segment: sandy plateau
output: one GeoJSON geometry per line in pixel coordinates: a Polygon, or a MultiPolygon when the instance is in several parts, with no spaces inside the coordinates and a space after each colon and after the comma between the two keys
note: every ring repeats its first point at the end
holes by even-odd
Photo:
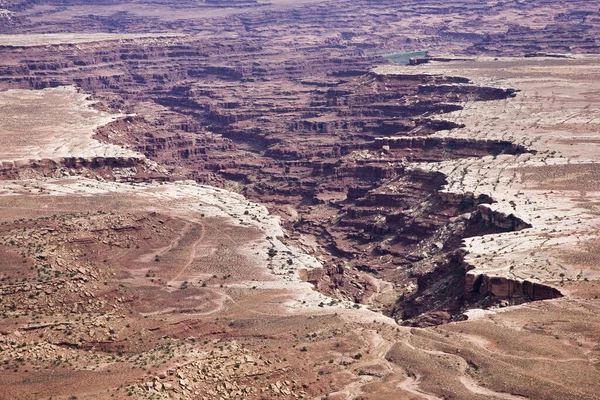
{"type": "Polygon", "coordinates": [[[79,93],[75,87],[60,87],[41,91],[21,90],[11,90],[0,93],[0,111],[3,117],[0,121],[0,162],[26,162],[30,160],[107,157],[120,158],[129,157],[142,159],[142,155],[114,145],[100,143],[92,138],[95,129],[117,119],[123,115],[100,112],[90,107],[92,103],[86,94],[79,93]]]}
{"type": "Polygon", "coordinates": [[[184,35],[173,33],[129,34],[93,33],[85,34],[55,33],[49,33],[45,34],[12,34],[0,35],[0,46],[19,47],[47,46],[64,44],[69,45],[84,43],[89,43],[107,41],[113,41],[150,38],[179,37],[184,35]]]}
{"type": "MultiPolygon", "coordinates": [[[[598,281],[600,274],[592,250],[600,224],[597,208],[600,201],[600,188],[596,179],[600,171],[597,157],[600,152],[600,117],[596,114],[600,104],[600,59],[593,57],[576,57],[558,60],[539,59],[480,59],[469,62],[435,63],[417,67],[420,73],[464,76],[479,84],[519,89],[518,97],[500,101],[468,102],[462,110],[442,115],[444,119],[467,126],[462,129],[437,132],[434,136],[471,139],[506,140],[523,145],[534,152],[515,156],[505,155],[418,165],[414,167],[444,172],[448,177],[447,192],[486,194],[498,201],[485,207],[507,215],[512,214],[534,225],[523,231],[470,238],[466,240],[467,261],[477,267],[468,274],[481,274],[547,282],[557,286],[573,281],[598,281]],[[580,260],[574,263],[576,253],[580,253],[580,260]]],[[[378,73],[413,73],[415,69],[380,67],[378,73]]]]}

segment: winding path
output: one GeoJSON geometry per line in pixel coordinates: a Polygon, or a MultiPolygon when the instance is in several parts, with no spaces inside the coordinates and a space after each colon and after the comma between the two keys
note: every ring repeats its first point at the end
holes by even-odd
{"type": "Polygon", "coordinates": [[[190,253],[186,262],[183,266],[178,272],[166,285],[172,285],[178,282],[178,280],[181,276],[189,267],[195,260],[197,255],[196,247],[204,240],[206,232],[206,228],[203,223],[199,223],[200,228],[201,230],[199,238],[192,244],[191,248],[190,253]]]}

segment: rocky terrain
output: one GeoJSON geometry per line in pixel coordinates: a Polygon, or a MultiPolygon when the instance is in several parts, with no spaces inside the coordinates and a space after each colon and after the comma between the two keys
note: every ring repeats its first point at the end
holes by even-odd
{"type": "Polygon", "coordinates": [[[5,0],[0,3],[0,325],[1,398],[122,398],[539,399],[590,399],[597,398],[599,307],[597,147],[600,63],[600,9],[591,1],[549,1],[361,1],[145,1],[5,0]]]}

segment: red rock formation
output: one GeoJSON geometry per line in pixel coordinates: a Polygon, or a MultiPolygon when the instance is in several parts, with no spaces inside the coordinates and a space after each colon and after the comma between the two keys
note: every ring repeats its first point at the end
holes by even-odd
{"type": "Polygon", "coordinates": [[[492,296],[499,299],[507,299],[513,301],[533,301],[550,299],[563,297],[559,290],[550,286],[526,280],[520,280],[501,277],[492,277],[482,274],[467,273],[466,278],[465,293],[467,301],[474,303],[486,296],[492,296]]]}

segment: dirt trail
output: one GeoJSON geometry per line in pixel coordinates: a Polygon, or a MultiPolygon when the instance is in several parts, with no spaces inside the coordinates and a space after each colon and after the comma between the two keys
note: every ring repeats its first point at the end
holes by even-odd
{"type": "Polygon", "coordinates": [[[461,383],[470,391],[473,393],[488,396],[495,398],[510,400],[519,400],[528,399],[527,397],[519,396],[506,393],[498,392],[485,388],[479,385],[476,381],[471,378],[467,376],[461,376],[460,379],[461,383]]]}
{"type": "Polygon", "coordinates": [[[386,368],[387,372],[384,377],[379,378],[368,375],[363,375],[357,380],[347,385],[341,390],[330,395],[342,396],[347,399],[357,398],[366,395],[370,391],[362,389],[367,385],[374,383],[375,379],[381,379],[382,383],[402,390],[427,400],[441,400],[441,398],[428,394],[420,390],[419,385],[420,376],[410,376],[401,382],[400,379],[405,376],[405,372],[402,368],[386,359],[386,355],[395,344],[395,341],[390,341],[384,338],[379,334],[371,330],[364,331],[364,336],[370,350],[370,356],[362,362],[355,364],[354,369],[360,370],[361,366],[367,367],[376,362],[386,368]]]}
{"type": "MultiPolygon", "coordinates": [[[[187,312],[184,314],[191,317],[194,316],[206,316],[214,314],[224,310],[226,302],[231,298],[224,293],[214,290],[210,291],[215,294],[220,298],[211,300],[211,303],[215,303],[216,307],[208,311],[202,312],[187,312]]],[[[173,313],[178,311],[178,309],[174,307],[171,307],[155,311],[148,313],[141,313],[140,315],[145,316],[152,316],[168,314],[173,313]]]]}
{"type": "Polygon", "coordinates": [[[419,383],[421,376],[416,375],[412,377],[408,377],[403,381],[397,385],[397,387],[407,392],[418,396],[421,398],[428,400],[442,400],[441,398],[423,392],[420,389],[419,383]]]}
{"type": "Polygon", "coordinates": [[[494,350],[490,349],[492,343],[484,338],[474,335],[463,335],[466,339],[480,348],[488,352],[497,356],[509,358],[550,362],[560,363],[577,362],[589,362],[589,359],[581,358],[567,358],[563,359],[557,358],[542,357],[520,356],[494,350]]]}
{"type": "MultiPolygon", "coordinates": [[[[468,367],[467,361],[462,357],[458,355],[441,351],[423,349],[415,346],[410,343],[410,338],[413,336],[412,331],[403,344],[413,350],[433,355],[449,356],[457,358],[461,360],[460,364],[461,368],[460,375],[460,381],[467,390],[475,394],[484,395],[509,400],[522,400],[528,398],[508,393],[497,392],[479,385],[479,383],[469,376],[467,371],[468,367]]],[[[404,381],[402,388],[408,391],[416,389],[418,392],[418,382],[420,377],[417,375],[412,379],[410,378],[404,381]]],[[[480,343],[474,343],[479,346],[480,346],[480,343]]],[[[436,397],[432,397],[430,398],[439,399],[436,397]]],[[[420,391],[418,394],[423,395],[420,391]]]]}
{"type": "Polygon", "coordinates": [[[151,262],[155,257],[163,254],[178,246],[180,241],[189,233],[192,227],[192,223],[186,222],[185,226],[181,230],[176,237],[172,240],[170,244],[164,247],[152,250],[152,251],[142,255],[136,260],[139,262],[144,263],[151,262]]]}
{"type": "Polygon", "coordinates": [[[186,262],[179,271],[166,285],[172,285],[176,284],[181,276],[189,267],[195,260],[197,255],[196,247],[204,240],[206,232],[206,228],[203,223],[199,223],[200,228],[201,230],[199,238],[192,244],[191,248],[190,253],[186,262]]]}

